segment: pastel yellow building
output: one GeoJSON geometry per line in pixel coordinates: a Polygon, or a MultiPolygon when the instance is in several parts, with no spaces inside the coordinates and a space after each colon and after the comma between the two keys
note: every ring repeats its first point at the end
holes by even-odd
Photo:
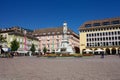
{"type": "Polygon", "coordinates": [[[36,38],[32,36],[32,31],[31,34],[28,30],[22,29],[19,27],[11,27],[13,28],[2,29],[0,33],[0,35],[1,35],[5,38],[7,43],[4,45],[7,45],[10,49],[11,42],[15,39],[19,42],[20,46],[19,45],[18,51],[30,51],[31,45],[34,44],[37,52],[39,50],[39,46],[38,43],[39,45],[39,40],[36,38]],[[25,31],[28,33],[24,34],[24,32],[25,31]]]}
{"type": "Polygon", "coordinates": [[[120,18],[118,17],[116,18],[111,18],[100,20],[94,20],[86,22],[81,26],[80,26],[79,30],[80,36],[80,53],[83,54],[81,53],[86,53],[85,50],[87,49],[91,50],[94,54],[99,54],[99,53],[95,51],[99,49],[100,49],[104,51],[105,54],[116,54],[120,53],[120,18]]]}

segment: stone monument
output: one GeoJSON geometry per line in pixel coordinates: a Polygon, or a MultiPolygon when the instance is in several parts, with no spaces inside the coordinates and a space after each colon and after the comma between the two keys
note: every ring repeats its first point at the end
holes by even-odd
{"type": "Polygon", "coordinates": [[[74,48],[73,50],[72,45],[71,47],[68,41],[68,35],[67,37],[68,31],[67,32],[68,27],[67,29],[67,23],[65,21],[63,24],[63,38],[61,42],[60,46],[57,52],[60,53],[66,53],[73,54],[74,52],[74,48]]]}

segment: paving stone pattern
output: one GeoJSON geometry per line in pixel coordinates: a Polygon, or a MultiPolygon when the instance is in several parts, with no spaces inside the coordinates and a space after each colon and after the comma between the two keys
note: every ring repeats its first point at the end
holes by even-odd
{"type": "Polygon", "coordinates": [[[105,58],[103,59],[100,58],[100,56],[87,57],[79,58],[72,58],[74,57],[66,58],[48,58],[38,57],[40,58],[34,57],[14,57],[13,59],[11,58],[0,58],[0,80],[120,80],[120,59],[119,57],[114,55],[109,55],[111,56],[105,56],[105,58]]]}

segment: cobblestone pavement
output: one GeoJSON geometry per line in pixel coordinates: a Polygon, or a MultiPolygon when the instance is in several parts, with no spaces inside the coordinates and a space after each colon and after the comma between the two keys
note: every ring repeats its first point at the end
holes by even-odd
{"type": "Polygon", "coordinates": [[[112,55],[110,56],[105,56],[105,58],[103,59],[100,58],[100,56],[87,57],[79,58],[72,58],[74,57],[66,58],[47,58],[39,57],[41,58],[33,57],[14,57],[13,59],[9,58],[0,58],[0,80],[120,80],[120,59],[118,56],[112,55]]]}

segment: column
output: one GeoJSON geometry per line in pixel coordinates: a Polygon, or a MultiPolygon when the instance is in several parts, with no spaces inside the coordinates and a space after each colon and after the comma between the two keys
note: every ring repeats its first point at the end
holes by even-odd
{"type": "Polygon", "coordinates": [[[116,48],[116,54],[118,54],[118,48],[116,48]]]}
{"type": "Polygon", "coordinates": [[[110,54],[112,54],[112,48],[110,48],[110,54]]]}
{"type": "Polygon", "coordinates": [[[80,50],[80,54],[82,54],[83,53],[81,49],[80,50]]]}
{"type": "Polygon", "coordinates": [[[103,48],[104,52],[104,54],[106,54],[106,50],[107,49],[103,48]]]}

